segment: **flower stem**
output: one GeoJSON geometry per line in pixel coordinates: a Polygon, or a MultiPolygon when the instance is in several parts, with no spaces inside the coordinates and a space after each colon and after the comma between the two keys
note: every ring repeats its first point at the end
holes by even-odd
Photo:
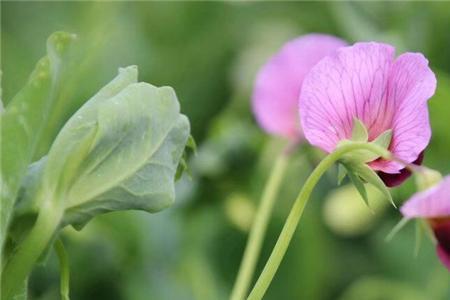
{"type": "Polygon", "coordinates": [[[35,224],[28,235],[13,254],[6,262],[1,275],[1,299],[6,300],[10,300],[14,298],[17,293],[19,293],[24,282],[32,270],[33,266],[47,246],[51,240],[59,224],[62,215],[59,210],[50,206],[48,202],[44,202],[44,207],[42,207],[38,216],[35,224]]]}
{"type": "Polygon", "coordinates": [[[233,300],[242,300],[247,295],[250,283],[254,275],[255,266],[260,254],[261,248],[275,201],[277,195],[288,164],[289,154],[283,151],[276,160],[262,194],[261,201],[251,228],[241,264],[238,273],[237,278],[232,291],[230,299],[233,300]]]}
{"type": "Polygon", "coordinates": [[[57,239],[55,243],[54,248],[57,254],[60,266],[60,288],[61,300],[68,300],[70,299],[69,294],[69,285],[70,277],[69,262],[67,254],[63,243],[61,239],[57,239]]]}
{"type": "Polygon", "coordinates": [[[313,171],[306,181],[294,203],[274,248],[264,268],[253,289],[247,299],[250,300],[257,300],[262,299],[272,280],[286,252],[298,224],[302,216],[304,209],[311,194],[314,188],[323,174],[331,167],[345,154],[357,150],[367,150],[378,154],[385,159],[389,159],[391,155],[388,151],[379,146],[372,144],[360,142],[353,142],[353,143],[340,146],[336,150],[325,157],[313,171]]]}

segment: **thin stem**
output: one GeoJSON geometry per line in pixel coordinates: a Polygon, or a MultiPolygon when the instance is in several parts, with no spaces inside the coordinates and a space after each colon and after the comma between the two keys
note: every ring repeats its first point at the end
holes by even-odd
{"type": "Polygon", "coordinates": [[[61,239],[57,239],[55,243],[54,248],[58,258],[60,266],[60,290],[61,300],[69,300],[69,291],[70,273],[69,262],[67,254],[63,243],[61,239]]]}
{"type": "Polygon", "coordinates": [[[386,242],[390,242],[397,233],[412,219],[404,218],[402,218],[394,227],[386,237],[385,240],[386,242]]]}
{"type": "Polygon", "coordinates": [[[286,151],[283,151],[276,160],[262,194],[261,201],[251,228],[241,264],[234,287],[232,291],[230,299],[235,300],[240,300],[244,299],[248,292],[249,286],[254,274],[255,267],[260,254],[261,248],[275,201],[277,195],[288,164],[289,157],[286,151]]]}
{"type": "Polygon", "coordinates": [[[10,300],[14,298],[16,294],[20,292],[22,285],[32,270],[33,266],[47,246],[59,224],[61,217],[61,215],[56,208],[50,206],[48,202],[44,202],[44,207],[42,207],[35,224],[29,234],[19,246],[14,254],[8,260],[3,268],[1,282],[1,299],[6,300],[10,300]]]}
{"type": "Polygon", "coordinates": [[[248,298],[248,300],[257,300],[262,299],[272,280],[286,252],[298,224],[300,220],[308,200],[314,188],[323,174],[337,161],[345,154],[352,151],[364,149],[375,153],[386,159],[390,159],[390,153],[381,147],[373,144],[365,143],[360,143],[354,142],[354,143],[343,145],[339,147],[333,152],[324,158],[309,176],[299,194],[294,204],[282,230],[274,248],[262,272],[248,298]]]}

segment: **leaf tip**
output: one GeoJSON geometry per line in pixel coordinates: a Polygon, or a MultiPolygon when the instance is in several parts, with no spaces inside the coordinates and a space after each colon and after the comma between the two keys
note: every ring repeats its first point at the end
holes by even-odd
{"type": "Polygon", "coordinates": [[[73,42],[77,39],[77,35],[75,34],[61,31],[57,31],[50,35],[50,36],[47,41],[47,49],[49,53],[53,53],[57,55],[57,56],[61,56],[66,52],[73,42]]]}

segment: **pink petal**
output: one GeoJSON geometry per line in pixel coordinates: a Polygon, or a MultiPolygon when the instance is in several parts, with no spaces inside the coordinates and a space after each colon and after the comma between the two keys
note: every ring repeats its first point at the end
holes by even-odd
{"type": "MultiPolygon", "coordinates": [[[[399,172],[394,174],[382,172],[383,171],[378,171],[378,176],[380,177],[387,187],[395,187],[400,185],[412,175],[411,171],[410,171],[406,168],[402,168],[399,172]]],[[[422,165],[423,160],[424,156],[424,152],[421,152],[416,160],[412,163],[416,165],[422,165]]]]}
{"type": "Polygon", "coordinates": [[[311,144],[319,147],[328,152],[332,152],[335,148],[337,143],[341,140],[350,138],[353,125],[353,119],[357,118],[363,122],[369,130],[369,139],[375,138],[381,133],[390,128],[394,112],[394,105],[387,100],[386,89],[388,82],[390,68],[394,59],[394,48],[387,44],[373,43],[358,43],[352,46],[338,49],[334,54],[323,59],[313,68],[304,81],[300,98],[300,117],[305,136],[311,144]]]}
{"type": "Polygon", "coordinates": [[[304,77],[317,62],[340,47],[347,45],[344,41],[335,37],[321,34],[310,34],[295,39],[285,44],[278,53],[271,58],[261,69],[258,74],[256,79],[252,102],[253,111],[260,126],[265,129],[269,133],[282,136],[292,139],[297,139],[301,134],[298,117],[298,98],[304,77]]]}
{"type": "MultiPolygon", "coordinates": [[[[373,140],[386,130],[392,129],[394,135],[389,149],[398,157],[409,163],[414,162],[429,143],[431,132],[428,116],[427,100],[433,95],[436,84],[435,76],[428,66],[428,62],[421,54],[405,53],[394,61],[394,47],[385,44],[370,42],[372,43],[358,43],[352,46],[341,48],[332,55],[325,58],[313,68],[304,81],[300,98],[300,117],[305,136],[310,143],[332,153],[340,139],[350,139],[354,118],[361,120],[369,130],[369,140],[373,140]]],[[[378,160],[369,164],[373,169],[393,174],[399,173],[404,166],[398,163],[378,160]]]]}
{"type": "MultiPolygon", "coordinates": [[[[428,144],[431,137],[431,131],[428,114],[427,100],[434,94],[436,86],[436,79],[434,74],[428,66],[428,62],[422,54],[416,53],[406,53],[399,56],[393,65],[390,72],[388,88],[388,101],[392,102],[395,107],[395,113],[392,121],[393,137],[390,147],[391,152],[397,157],[409,163],[415,161],[428,144]]],[[[381,161],[370,165],[375,169],[383,171],[387,173],[398,173],[398,170],[404,167],[394,162],[381,161]]]]}
{"type": "Polygon", "coordinates": [[[439,184],[422,192],[417,193],[402,206],[400,210],[403,215],[407,218],[444,218],[450,216],[450,176],[446,176],[439,184]]]}

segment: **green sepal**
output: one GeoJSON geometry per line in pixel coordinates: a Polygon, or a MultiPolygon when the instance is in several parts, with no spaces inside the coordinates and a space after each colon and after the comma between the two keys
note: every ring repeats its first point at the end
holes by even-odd
{"type": "Polygon", "coordinates": [[[197,145],[193,136],[191,135],[189,135],[186,145],[186,148],[190,149],[196,156],[197,153],[197,145]]]}
{"type": "Polygon", "coordinates": [[[355,118],[354,119],[353,127],[352,131],[352,135],[351,140],[353,141],[364,142],[368,141],[369,136],[368,133],[368,132],[364,124],[359,119],[355,118]]]}
{"type": "MultiPolygon", "coordinates": [[[[387,150],[391,142],[392,138],[392,130],[390,129],[380,134],[377,138],[370,142],[369,141],[369,136],[368,131],[363,122],[356,118],[354,120],[352,132],[351,139],[342,140],[338,143],[337,147],[344,145],[350,144],[354,142],[366,142],[370,144],[374,144],[382,148],[387,150]]],[[[367,150],[357,150],[345,155],[342,159],[342,161],[353,163],[367,163],[378,159],[380,155],[371,151],[367,150]]]]}
{"type": "MultiPolygon", "coordinates": [[[[344,155],[341,160],[348,163],[367,163],[375,160],[379,158],[380,157],[378,154],[368,150],[366,150],[360,149],[362,150],[356,150],[344,155]]],[[[340,147],[344,145],[350,144],[355,142],[356,141],[347,140],[343,140],[338,143],[337,147],[340,147]]]]}
{"type": "Polygon", "coordinates": [[[340,186],[347,175],[347,171],[344,165],[340,163],[338,165],[338,178],[337,182],[338,186],[340,186]]]}
{"type": "Polygon", "coordinates": [[[176,181],[180,179],[185,172],[191,180],[192,174],[187,163],[188,159],[188,152],[192,152],[195,156],[197,152],[197,146],[195,140],[192,135],[189,135],[188,139],[186,143],[186,146],[184,150],[178,166],[176,172],[175,179],[176,181]]]}
{"type": "Polygon", "coordinates": [[[392,130],[390,129],[385,131],[381,134],[374,140],[373,139],[372,143],[377,145],[387,150],[392,140],[392,130]]]}
{"type": "Polygon", "coordinates": [[[361,163],[359,164],[352,164],[348,166],[348,169],[350,169],[353,171],[365,181],[370,184],[371,184],[383,193],[385,196],[394,207],[396,207],[396,206],[388,189],[384,183],[374,170],[367,165],[368,164],[361,163]]]}
{"type": "Polygon", "coordinates": [[[183,155],[181,158],[176,171],[175,177],[175,181],[178,181],[182,176],[182,175],[186,173],[189,177],[190,179],[192,174],[191,174],[190,170],[186,161],[186,155],[184,152],[183,155]]]}
{"type": "Polygon", "coordinates": [[[359,176],[354,173],[350,168],[347,172],[348,176],[353,184],[356,188],[358,192],[361,196],[367,206],[370,207],[366,189],[364,183],[359,176]]]}
{"type": "MultiPolygon", "coordinates": [[[[366,164],[380,158],[379,153],[375,153],[369,150],[356,150],[344,155],[339,161],[345,168],[349,177],[366,203],[368,204],[367,194],[364,187],[364,181],[372,185],[382,192],[393,205],[395,207],[394,203],[388,189],[378,175],[366,164]]],[[[343,140],[338,143],[337,148],[354,143],[366,142],[368,144],[373,144],[387,151],[392,139],[392,130],[387,130],[381,134],[374,140],[371,142],[368,141],[369,137],[368,131],[361,120],[355,118],[353,127],[351,140],[343,140]]],[[[338,172],[338,184],[342,181],[346,174],[341,166],[338,172]]]]}

